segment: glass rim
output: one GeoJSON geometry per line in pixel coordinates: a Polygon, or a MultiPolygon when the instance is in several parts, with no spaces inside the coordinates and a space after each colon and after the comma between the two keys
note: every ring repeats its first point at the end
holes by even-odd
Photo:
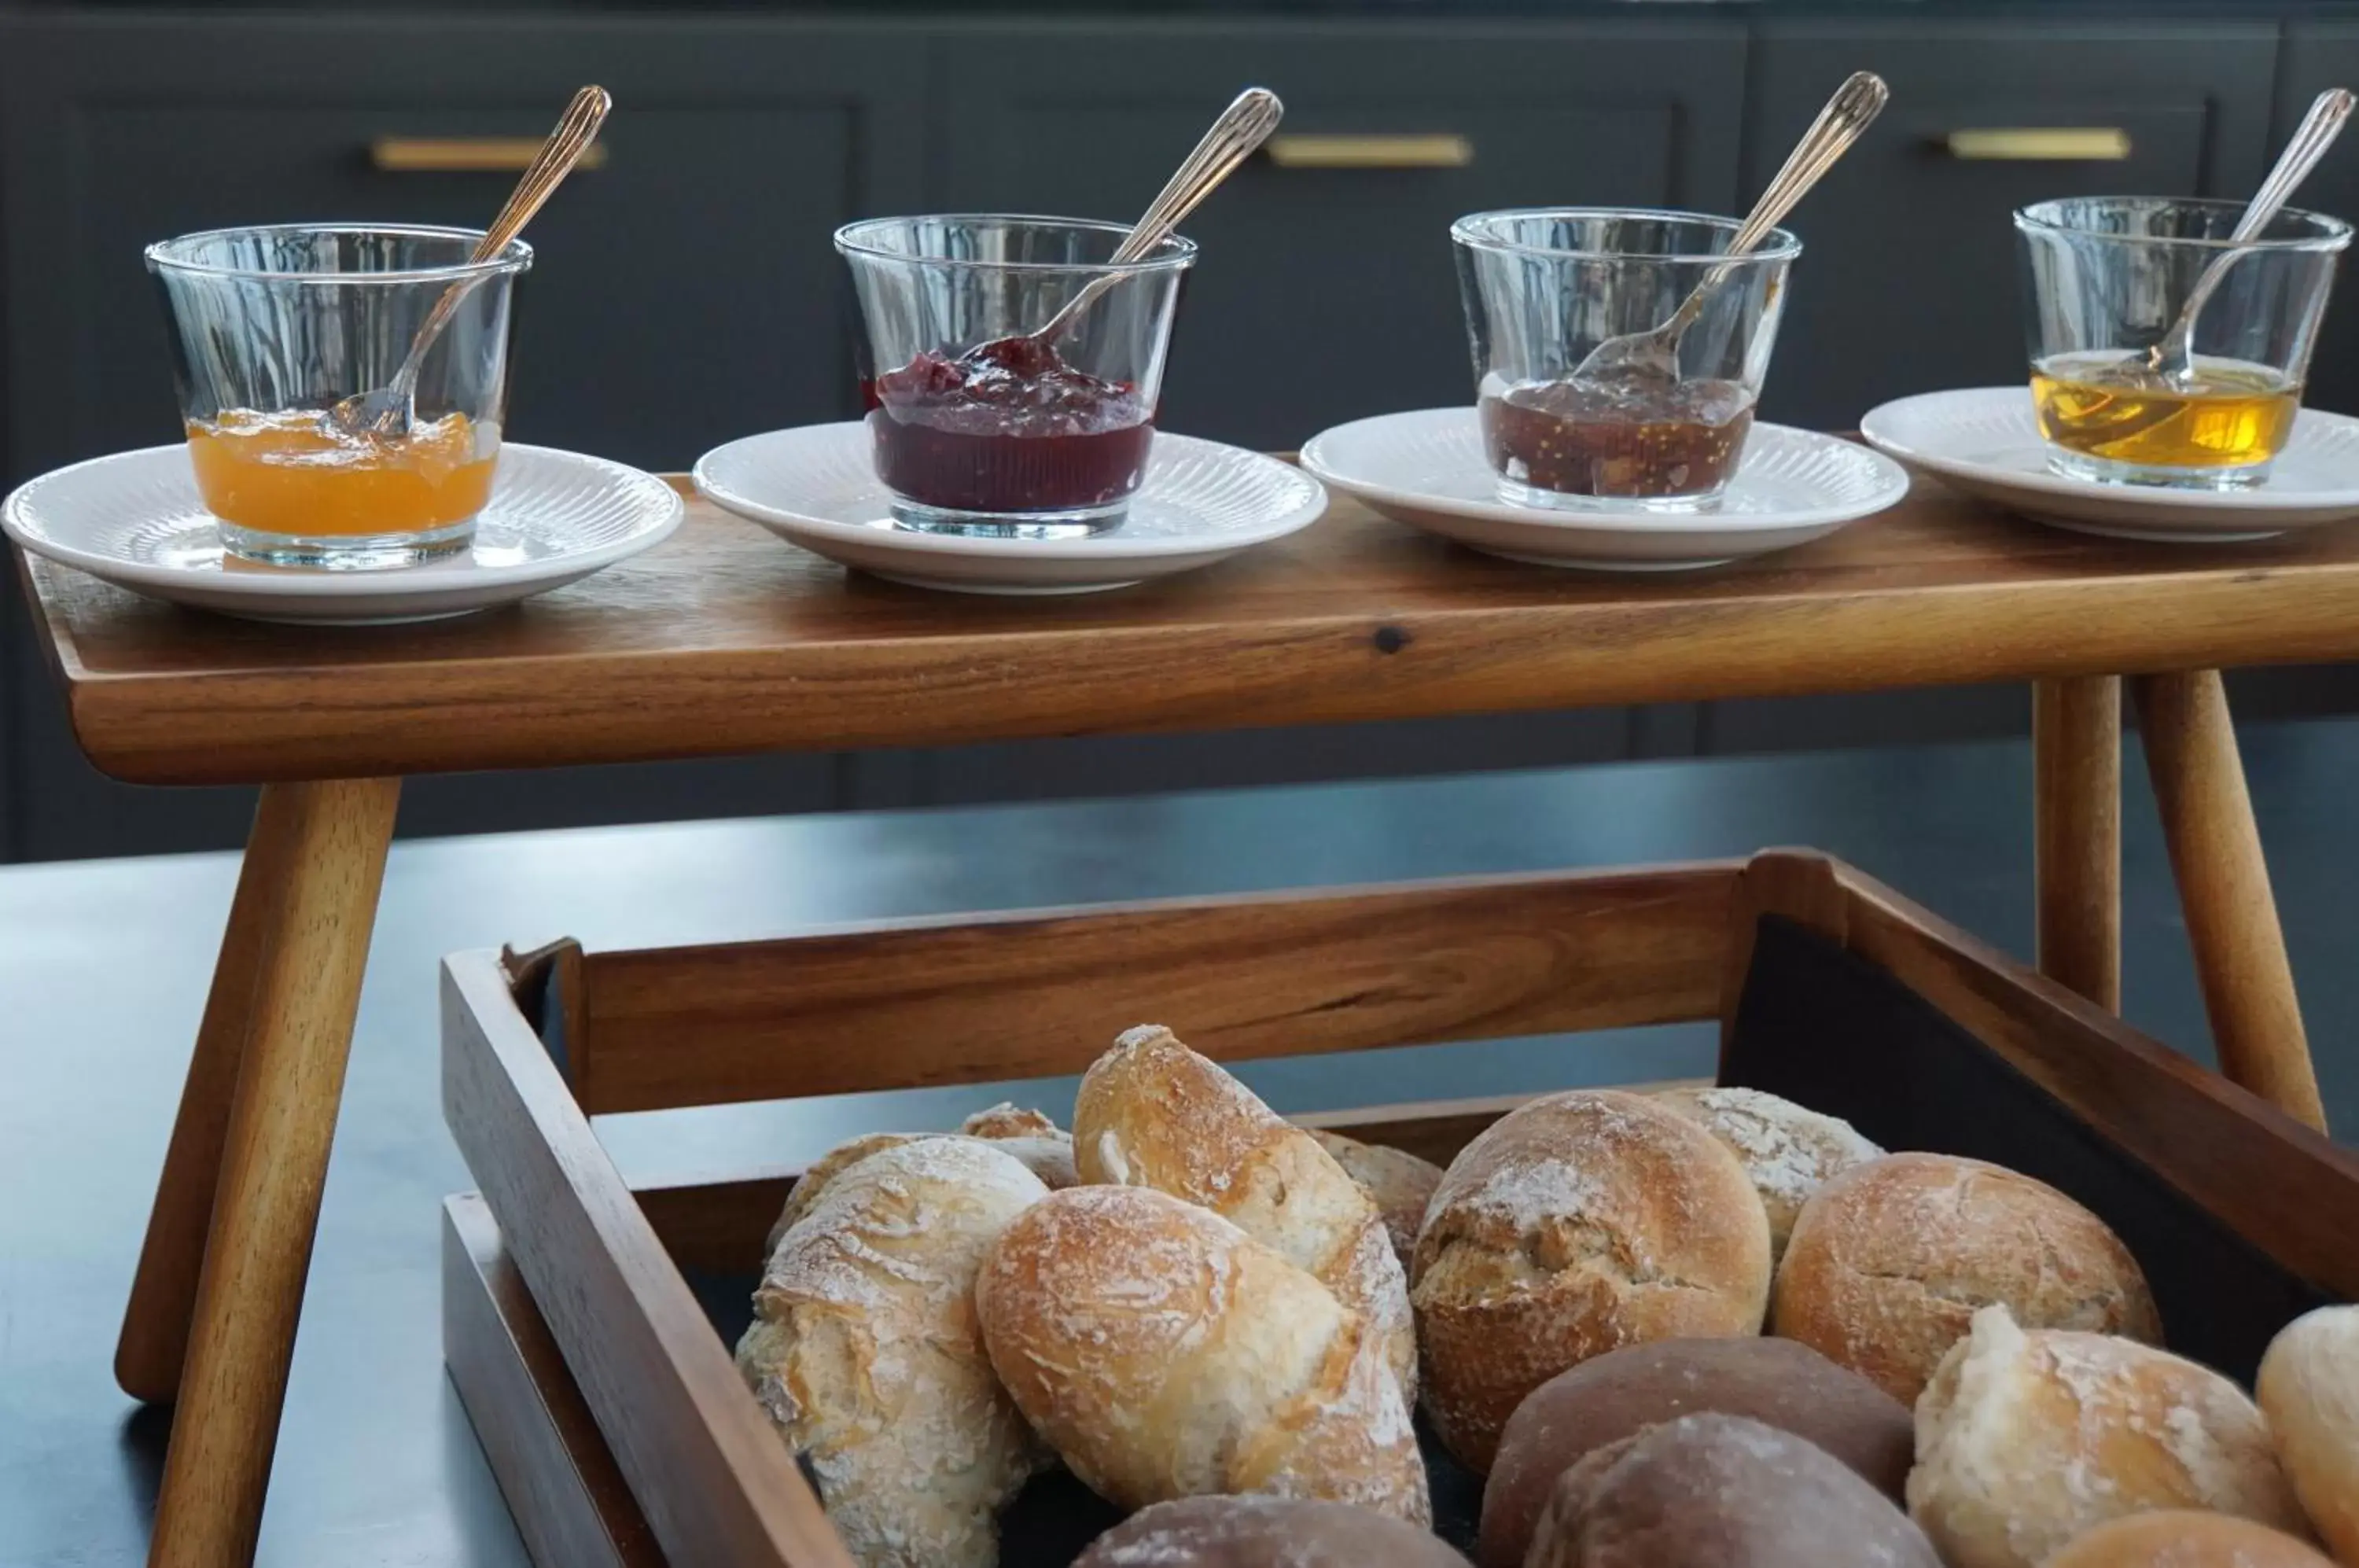
{"type": "Polygon", "coordinates": [[[2060,211],[2068,202],[2094,206],[2137,203],[2195,208],[2241,214],[2249,203],[2223,198],[2103,195],[2051,198],[2017,209],[2012,217],[2017,228],[2126,245],[2184,248],[2200,251],[2332,251],[2345,248],[2354,232],[2349,222],[2312,210],[2286,206],[2270,221],[2274,223],[2292,220],[2310,224],[2316,232],[2306,235],[2256,238],[2241,242],[2226,237],[2123,234],[2061,221],[2060,211]]]}
{"type": "Polygon", "coordinates": [[[1789,260],[1802,253],[1802,241],[1785,228],[1772,228],[1760,245],[1740,255],[1658,252],[1540,245],[1522,243],[1483,232],[1483,227],[1511,219],[1634,219],[1681,224],[1733,234],[1744,227],[1740,220],[1682,210],[1636,207],[1554,206],[1488,210],[1462,215],[1450,225],[1452,241],[1475,251],[1574,260],[1687,263],[1707,266],[1753,266],[1789,260]]]}
{"type": "Polygon", "coordinates": [[[1192,264],[1199,252],[1195,243],[1177,234],[1168,234],[1153,254],[1131,262],[1079,262],[1013,261],[919,254],[868,243],[862,232],[924,223],[1024,225],[1086,231],[1127,237],[1135,225],[1102,220],[1006,212],[948,212],[907,214],[860,219],[840,226],[832,235],[833,247],[842,255],[922,266],[1017,272],[1068,273],[1114,277],[1127,277],[1183,268],[1192,264]]]}
{"type": "Polygon", "coordinates": [[[485,260],[380,270],[332,271],[225,265],[194,259],[185,253],[209,242],[245,236],[362,235],[458,240],[473,245],[484,239],[485,230],[445,225],[331,222],[234,225],[190,233],[148,245],[142,253],[150,270],[169,270],[197,276],[260,281],[330,284],[379,284],[421,282],[452,282],[501,274],[518,274],[529,268],[535,256],[531,246],[520,238],[512,238],[498,255],[485,260]]]}

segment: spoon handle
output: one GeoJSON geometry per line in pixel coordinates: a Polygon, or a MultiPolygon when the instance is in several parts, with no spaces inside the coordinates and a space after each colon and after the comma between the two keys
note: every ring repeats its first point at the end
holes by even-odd
{"type": "MultiPolygon", "coordinates": [[[[1871,71],[1854,72],[1839,87],[1770,181],[1728,245],[1725,255],[1733,260],[1753,250],[1836,163],[1880,114],[1890,97],[1886,82],[1871,71]]],[[[1710,294],[1733,267],[1725,263],[1707,274],[1670,319],[1675,332],[1692,323],[1710,294]]]]}
{"type": "MultiPolygon", "coordinates": [[[[2313,102],[2272,170],[2243,214],[2230,237],[2232,245],[2244,245],[2257,237],[2271,223],[2339,136],[2354,106],[2354,95],[2348,90],[2337,88],[2321,93],[2313,102]]],[[[2162,367],[2190,365],[2194,321],[2234,263],[2249,251],[2230,249],[2214,259],[2198,278],[2172,326],[2155,352],[2155,363],[2162,367]]]]}
{"type": "MultiPolygon", "coordinates": [[[[1280,99],[1264,88],[1255,87],[1245,90],[1219,116],[1114,253],[1111,262],[1121,265],[1143,259],[1159,247],[1182,221],[1256,150],[1279,124],[1284,112],[1280,99]]],[[[1079,313],[1122,278],[1117,274],[1094,278],[1032,335],[1052,341],[1079,313]]]]}

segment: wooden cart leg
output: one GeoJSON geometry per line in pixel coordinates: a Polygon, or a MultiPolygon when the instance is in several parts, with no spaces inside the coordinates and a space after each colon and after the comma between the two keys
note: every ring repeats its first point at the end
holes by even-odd
{"type": "Polygon", "coordinates": [[[2043,974],[2111,1011],[2120,1008],[2120,681],[2115,676],[2044,680],[2034,684],[2035,811],[2038,965],[2043,974]]]}
{"type": "Polygon", "coordinates": [[[2133,687],[2147,758],[2222,1070],[2229,1079],[2268,1099],[2298,1119],[2323,1131],[2325,1119],[2220,673],[2207,670],[2136,678],[2133,687]]]}
{"type": "Polygon", "coordinates": [[[252,1561],[398,790],[396,779],[270,785],[258,810],[256,833],[278,885],[241,889],[239,904],[251,907],[252,976],[243,1048],[226,1124],[149,1557],[150,1568],[231,1568],[252,1561]]]}

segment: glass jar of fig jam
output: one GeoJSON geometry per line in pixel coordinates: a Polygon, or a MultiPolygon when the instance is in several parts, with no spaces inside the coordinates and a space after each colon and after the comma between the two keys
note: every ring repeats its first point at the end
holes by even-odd
{"type": "Polygon", "coordinates": [[[1138,263],[1110,262],[1129,230],[1116,223],[992,215],[955,215],[864,221],[838,231],[835,243],[851,267],[863,318],[862,391],[877,475],[894,496],[894,517],[906,527],[1057,538],[1116,525],[1146,476],[1159,387],[1180,277],[1194,257],[1193,245],[1175,237],[1138,263]],[[1103,287],[1049,336],[1041,331],[1069,303],[1103,279],[1103,287]]]}

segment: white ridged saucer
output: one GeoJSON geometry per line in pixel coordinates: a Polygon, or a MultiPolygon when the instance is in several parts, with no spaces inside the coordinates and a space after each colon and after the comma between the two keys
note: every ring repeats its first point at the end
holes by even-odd
{"type": "Polygon", "coordinates": [[[1895,504],[1908,492],[1908,474],[1894,462],[1849,441],[1792,428],[1756,422],[1719,508],[1702,513],[1557,511],[1513,505],[1499,499],[1472,406],[1396,413],[1354,421],[1323,431],[1302,449],[1302,464],[1332,487],[1354,495],[1386,517],[1508,560],[1550,566],[1618,572],[1701,569],[1804,543],[1895,504]]]}
{"type": "Polygon", "coordinates": [[[259,566],[223,558],[216,520],[200,499],[185,445],[144,449],[84,462],[27,482],[0,506],[0,527],[24,549],[143,595],[249,619],[309,625],[388,624],[440,618],[503,605],[568,584],[653,547],[675,531],[682,514],[682,498],[658,478],[607,460],[529,445],[504,443],[490,499],[469,550],[428,563],[375,571],[336,572],[259,566]]]}
{"type": "Polygon", "coordinates": [[[2264,485],[2248,491],[2213,492],[2101,484],[2050,473],[2027,386],[1953,389],[1899,399],[1876,408],[1861,421],[1864,439],[1893,456],[1939,475],[1957,489],[2034,519],[2077,531],[2158,542],[2212,543],[2250,540],[2359,516],[2359,419],[2305,408],[2299,412],[2292,435],[2264,485]]]}
{"type": "Polygon", "coordinates": [[[889,495],[875,474],[867,425],[852,422],[776,430],[730,442],[703,455],[692,474],[705,497],[827,559],[894,581],[930,589],[1003,595],[1064,594],[1107,590],[1193,570],[1306,528],[1326,509],[1326,492],[1301,470],[1265,455],[1198,439],[1157,432],[1141,487],[1120,525],[1087,537],[1050,541],[921,532],[897,526],[889,514],[889,495]]]}

